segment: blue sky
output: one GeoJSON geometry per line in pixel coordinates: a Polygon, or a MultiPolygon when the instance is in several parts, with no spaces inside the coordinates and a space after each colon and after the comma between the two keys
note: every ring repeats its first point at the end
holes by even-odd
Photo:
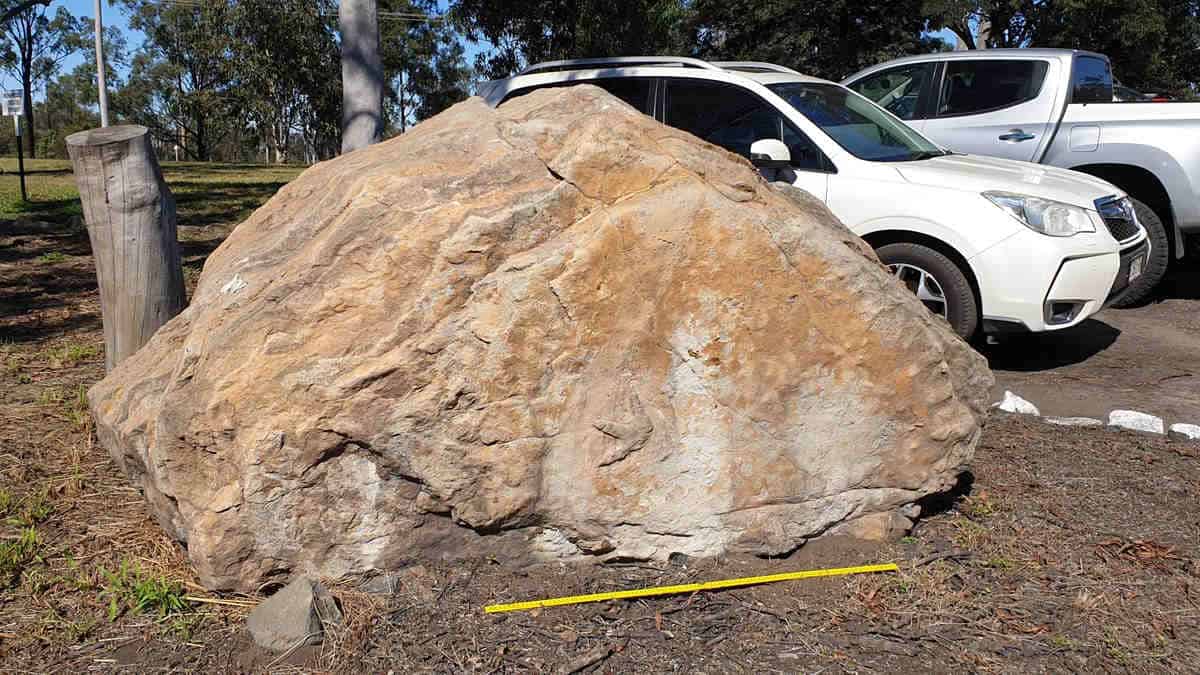
{"type": "MultiPolygon", "coordinates": [[[[141,34],[130,30],[128,26],[127,11],[121,6],[108,5],[108,0],[102,0],[103,6],[102,17],[106,26],[116,26],[124,32],[130,49],[135,49],[141,44],[142,38],[141,34]]],[[[94,16],[94,0],[55,0],[47,12],[54,13],[59,6],[65,7],[76,16],[83,16],[91,20],[94,16]]],[[[73,54],[67,58],[62,69],[67,71],[73,68],[85,58],[82,54],[73,54]]],[[[7,78],[6,83],[12,85],[11,78],[7,78]]]]}

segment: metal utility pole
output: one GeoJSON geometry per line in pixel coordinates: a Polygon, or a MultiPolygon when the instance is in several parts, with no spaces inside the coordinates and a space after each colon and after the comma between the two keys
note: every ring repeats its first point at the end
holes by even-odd
{"type": "Polygon", "coordinates": [[[22,202],[28,202],[23,155],[23,140],[21,136],[21,132],[20,115],[14,115],[16,143],[20,184],[20,190],[22,202]]]}
{"type": "Polygon", "coordinates": [[[382,106],[383,86],[383,72],[379,49],[379,32],[376,0],[341,0],[339,8],[343,94],[342,135],[342,154],[379,142],[383,126],[382,106]]]}
{"type": "Polygon", "coordinates": [[[105,78],[105,64],[103,48],[102,0],[95,0],[95,16],[94,21],[97,70],[97,77],[101,123],[101,127],[109,127],[108,106],[108,99],[105,78]]]}

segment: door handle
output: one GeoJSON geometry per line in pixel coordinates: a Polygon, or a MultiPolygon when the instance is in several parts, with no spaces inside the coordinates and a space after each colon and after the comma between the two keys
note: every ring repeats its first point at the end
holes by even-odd
{"type": "Polygon", "coordinates": [[[1034,139],[1035,135],[1026,133],[1021,129],[1011,129],[1009,133],[998,136],[999,140],[1015,143],[1034,139]]]}

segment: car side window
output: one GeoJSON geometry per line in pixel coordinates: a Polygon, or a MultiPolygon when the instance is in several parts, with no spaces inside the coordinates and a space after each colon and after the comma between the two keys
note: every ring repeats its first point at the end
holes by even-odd
{"type": "Polygon", "coordinates": [[[743,88],[724,83],[699,80],[669,79],[667,88],[666,123],[749,159],[751,144],[758,140],[777,139],[789,147],[793,169],[811,171],[830,171],[832,165],[820,150],[807,136],[797,129],[778,111],[761,99],[743,88]]]}
{"type": "Polygon", "coordinates": [[[937,113],[939,117],[973,114],[996,110],[1016,105],[1036,98],[1040,92],[1048,69],[1048,62],[1037,60],[1007,60],[970,60],[948,61],[942,83],[937,113]]]}
{"type": "Polygon", "coordinates": [[[600,87],[629,104],[644,114],[650,115],[653,108],[652,102],[653,80],[649,78],[601,78],[597,79],[573,80],[553,83],[516,90],[505,97],[501,104],[540,89],[553,88],[586,84],[600,87]]]}
{"type": "Polygon", "coordinates": [[[1110,66],[1107,60],[1096,57],[1082,55],[1075,57],[1072,72],[1072,103],[1105,103],[1112,102],[1114,86],[1110,66]]]}
{"type": "Polygon", "coordinates": [[[644,114],[651,114],[652,106],[651,92],[653,88],[651,80],[647,78],[604,78],[586,82],[600,87],[629,104],[644,114]]]}
{"type": "Polygon", "coordinates": [[[871,75],[851,84],[850,88],[904,120],[922,119],[926,117],[921,103],[934,72],[935,64],[931,63],[896,66],[871,75]]]}

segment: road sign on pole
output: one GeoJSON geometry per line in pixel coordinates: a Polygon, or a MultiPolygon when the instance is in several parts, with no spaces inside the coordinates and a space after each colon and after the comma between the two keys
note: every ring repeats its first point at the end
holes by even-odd
{"type": "Polygon", "coordinates": [[[27,194],[23,161],[23,153],[20,123],[21,118],[24,113],[23,94],[22,90],[5,90],[0,99],[0,106],[4,115],[13,117],[14,121],[15,134],[22,201],[28,201],[27,194]]]}
{"type": "Polygon", "coordinates": [[[18,116],[24,114],[23,97],[21,90],[4,90],[1,101],[4,116],[18,116]]]}

